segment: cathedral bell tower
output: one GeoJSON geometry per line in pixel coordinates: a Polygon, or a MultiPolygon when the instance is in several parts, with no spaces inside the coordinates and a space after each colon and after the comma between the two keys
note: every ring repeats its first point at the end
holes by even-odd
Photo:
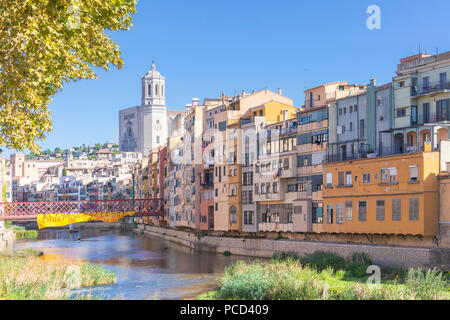
{"type": "Polygon", "coordinates": [[[156,69],[154,61],[153,60],[151,69],[142,79],[142,106],[165,106],[165,79],[156,69]]]}

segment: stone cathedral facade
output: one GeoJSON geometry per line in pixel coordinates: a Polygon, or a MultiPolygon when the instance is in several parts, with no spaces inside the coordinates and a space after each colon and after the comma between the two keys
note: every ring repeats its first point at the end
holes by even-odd
{"type": "Polygon", "coordinates": [[[151,69],[142,79],[142,94],[141,105],[125,109],[119,111],[119,137],[120,151],[125,152],[139,152],[146,156],[152,149],[165,144],[168,137],[168,121],[167,108],[165,102],[165,78],[157,71],[154,62],[151,69]]]}

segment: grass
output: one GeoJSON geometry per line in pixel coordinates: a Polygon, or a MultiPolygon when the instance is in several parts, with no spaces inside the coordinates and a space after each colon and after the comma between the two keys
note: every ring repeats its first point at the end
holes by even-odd
{"type": "MultiPolygon", "coordinates": [[[[56,261],[45,261],[39,258],[43,253],[35,250],[29,249],[25,250],[13,251],[0,253],[0,300],[63,300],[70,299],[71,295],[71,289],[114,283],[116,281],[116,277],[114,273],[99,266],[80,262],[56,261]]],[[[95,297],[87,296],[79,296],[74,299],[92,299],[95,297]]]]}
{"type": "Polygon", "coordinates": [[[11,221],[5,221],[5,227],[10,230],[14,231],[15,235],[16,235],[16,239],[37,239],[38,235],[38,231],[36,230],[26,230],[25,227],[18,226],[12,225],[11,221]]]}
{"type": "Polygon", "coordinates": [[[276,255],[269,262],[248,262],[240,261],[226,269],[220,283],[220,287],[218,291],[209,292],[198,297],[198,299],[280,300],[311,300],[315,299],[334,300],[411,300],[450,299],[449,278],[448,274],[437,269],[425,271],[416,269],[404,270],[387,269],[382,271],[382,277],[380,285],[369,285],[365,282],[370,275],[366,273],[367,267],[373,263],[367,255],[357,253],[346,259],[331,253],[319,252],[301,258],[291,253],[281,253],[276,255]]]}

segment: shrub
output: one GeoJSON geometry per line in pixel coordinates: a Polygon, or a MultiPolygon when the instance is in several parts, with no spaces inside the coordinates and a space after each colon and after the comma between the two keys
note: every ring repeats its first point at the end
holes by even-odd
{"type": "Polygon", "coordinates": [[[314,253],[305,256],[300,259],[303,265],[309,266],[319,271],[321,271],[330,267],[335,271],[345,269],[346,264],[347,264],[345,259],[333,253],[318,251],[314,253]]]}
{"type": "Polygon", "coordinates": [[[273,254],[272,260],[278,261],[293,260],[300,260],[300,258],[296,253],[292,252],[277,252],[273,254]]]}
{"type": "Polygon", "coordinates": [[[357,253],[353,253],[350,258],[351,263],[366,266],[374,265],[369,255],[365,253],[361,252],[355,252],[357,253]]]}
{"type": "Polygon", "coordinates": [[[439,295],[440,292],[445,291],[447,287],[447,283],[442,272],[437,270],[431,270],[423,271],[419,269],[410,269],[407,274],[405,282],[407,287],[411,290],[413,295],[420,299],[429,300],[436,299],[439,295]]]}
{"type": "Polygon", "coordinates": [[[352,263],[348,265],[347,265],[345,269],[345,272],[346,276],[350,277],[361,278],[366,277],[368,276],[367,271],[367,266],[356,263],[352,263]]]}

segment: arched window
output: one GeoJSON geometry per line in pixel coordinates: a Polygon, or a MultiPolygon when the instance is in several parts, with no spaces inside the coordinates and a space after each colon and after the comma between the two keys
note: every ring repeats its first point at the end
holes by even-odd
{"type": "Polygon", "coordinates": [[[230,217],[230,223],[234,224],[235,222],[236,224],[237,220],[236,208],[233,204],[233,206],[231,206],[229,211],[230,217]]]}
{"type": "Polygon", "coordinates": [[[158,84],[156,84],[155,87],[155,95],[158,96],[158,84]]]}
{"type": "Polygon", "coordinates": [[[152,93],[151,87],[152,87],[150,83],[147,87],[148,89],[148,95],[149,97],[153,94],[152,93]]]}

